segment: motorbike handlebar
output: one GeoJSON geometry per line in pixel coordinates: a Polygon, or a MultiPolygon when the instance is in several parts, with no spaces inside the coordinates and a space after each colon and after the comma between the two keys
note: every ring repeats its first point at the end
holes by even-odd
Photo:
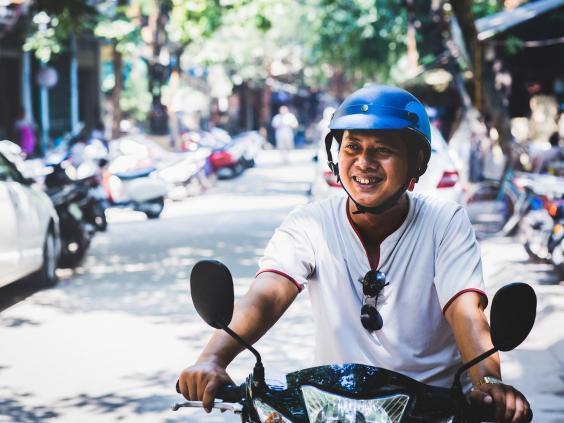
{"type": "MultiPolygon", "coordinates": [[[[470,400],[469,405],[469,409],[470,421],[475,422],[495,422],[495,404],[486,404],[480,401],[474,400],[470,400]]],[[[533,415],[531,409],[527,418],[528,423],[532,421],[533,415]]]]}
{"type": "Polygon", "coordinates": [[[474,422],[495,422],[495,404],[486,404],[480,401],[470,399],[469,404],[469,421],[474,422]]]}
{"type": "MultiPolygon", "coordinates": [[[[230,403],[235,403],[240,402],[244,398],[245,394],[245,385],[236,386],[238,385],[223,385],[217,390],[215,398],[230,403]]],[[[179,379],[176,382],[176,391],[179,395],[181,393],[179,383],[179,379]]]]}
{"type": "Polygon", "coordinates": [[[218,390],[216,394],[216,398],[230,403],[240,402],[244,398],[245,394],[245,385],[236,386],[238,385],[222,385],[218,390]]]}

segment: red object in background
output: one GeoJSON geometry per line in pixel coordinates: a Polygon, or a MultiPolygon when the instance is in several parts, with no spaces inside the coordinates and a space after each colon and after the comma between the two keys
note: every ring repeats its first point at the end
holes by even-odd
{"type": "Polygon", "coordinates": [[[448,188],[453,187],[458,183],[459,179],[459,175],[457,171],[445,171],[442,176],[437,186],[437,188],[448,188]]]}
{"type": "Polygon", "coordinates": [[[325,171],[323,175],[326,182],[330,187],[341,187],[342,185],[337,181],[337,177],[330,171],[325,171]]]}
{"type": "Polygon", "coordinates": [[[105,192],[108,197],[109,201],[112,203],[114,202],[114,198],[113,198],[111,189],[110,184],[110,179],[111,175],[109,171],[105,170],[104,170],[102,174],[102,180],[101,182],[105,192]]]}
{"type": "Polygon", "coordinates": [[[210,158],[211,163],[214,169],[219,169],[232,166],[236,164],[236,162],[232,154],[226,151],[213,152],[210,158]]]}

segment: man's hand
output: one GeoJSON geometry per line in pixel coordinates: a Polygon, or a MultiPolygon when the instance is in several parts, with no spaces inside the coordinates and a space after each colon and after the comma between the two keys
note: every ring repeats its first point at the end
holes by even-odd
{"type": "Polygon", "coordinates": [[[530,422],[532,419],[532,411],[528,402],[522,393],[511,386],[499,383],[494,384],[490,383],[486,383],[472,389],[470,395],[474,400],[481,401],[487,404],[495,403],[495,417],[497,423],[513,423],[530,422]]]}
{"type": "Polygon", "coordinates": [[[212,409],[216,392],[222,385],[234,383],[227,373],[224,367],[211,360],[199,362],[183,370],[178,379],[180,392],[187,400],[198,401],[202,401],[205,411],[209,413],[212,409]]]}

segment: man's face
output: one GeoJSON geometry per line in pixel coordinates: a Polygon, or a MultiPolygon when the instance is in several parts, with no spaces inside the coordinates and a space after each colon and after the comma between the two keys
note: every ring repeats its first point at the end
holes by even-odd
{"type": "Polygon", "coordinates": [[[407,150],[405,143],[397,133],[358,131],[345,131],[339,150],[339,173],[343,184],[352,197],[361,204],[368,207],[378,206],[397,192],[400,187],[405,183],[408,169],[407,150]]]}

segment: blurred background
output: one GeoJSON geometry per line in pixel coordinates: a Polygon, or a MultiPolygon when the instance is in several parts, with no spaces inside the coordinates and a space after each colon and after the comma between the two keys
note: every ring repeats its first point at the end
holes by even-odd
{"type": "MultiPolygon", "coordinates": [[[[79,421],[238,421],[234,416],[170,410],[177,374],[196,359],[212,331],[198,319],[189,298],[188,276],[192,265],[202,258],[217,258],[229,265],[235,278],[237,296],[244,293],[257,270],[257,261],[273,231],[292,207],[344,192],[327,167],[323,141],[333,110],[353,90],[372,83],[394,84],[409,90],[425,103],[433,125],[431,164],[415,190],[464,204],[472,221],[482,248],[486,283],[490,296],[502,285],[517,279],[533,284],[539,298],[537,323],[529,339],[516,351],[502,355],[504,377],[529,396],[538,422],[564,422],[564,288],[564,114],[564,0],[401,0],[112,0],[0,0],[0,422],[79,421]]],[[[274,329],[257,344],[269,373],[283,374],[309,365],[313,340],[307,296],[301,296],[274,329]]],[[[239,382],[249,373],[253,362],[245,353],[229,369],[239,382]]]]}

